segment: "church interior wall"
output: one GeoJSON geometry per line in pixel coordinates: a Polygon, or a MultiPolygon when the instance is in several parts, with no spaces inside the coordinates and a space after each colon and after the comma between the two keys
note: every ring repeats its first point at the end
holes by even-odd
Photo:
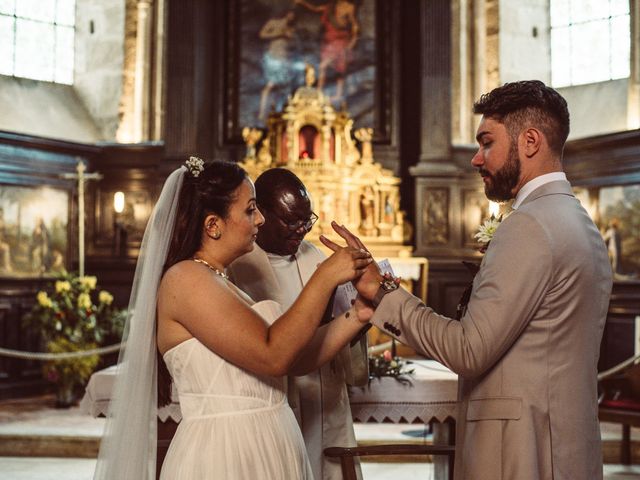
{"type": "MultiPolygon", "coordinates": [[[[135,64],[136,0],[78,0],[76,66],[76,85],[68,86],[0,76],[0,130],[17,134],[0,136],[0,145],[46,157],[61,149],[86,159],[89,171],[103,173],[103,180],[87,185],[87,267],[114,296],[120,305],[126,305],[143,221],[135,218],[125,252],[114,252],[112,198],[115,191],[123,191],[138,212],[149,212],[166,175],[190,155],[239,161],[246,152],[237,118],[238,99],[237,30],[239,0],[164,0],[167,18],[164,84],[151,86],[150,95],[164,90],[161,131],[156,142],[124,143],[133,123],[132,82],[135,64]]],[[[374,158],[401,178],[401,208],[407,211],[415,233],[413,242],[416,254],[430,258],[429,302],[436,310],[451,315],[470,278],[460,260],[480,258],[471,239],[474,226],[483,211],[479,202],[484,200],[482,185],[471,164],[476,119],[470,107],[480,94],[504,82],[534,77],[550,82],[547,0],[535,0],[524,5],[516,0],[423,0],[395,2],[376,0],[379,74],[376,84],[374,158]]],[[[628,81],[617,80],[598,84],[570,87],[559,90],[568,100],[572,117],[572,141],[567,148],[569,177],[580,187],[591,188],[616,164],[616,175],[607,177],[608,185],[640,174],[640,138],[627,131],[628,81]]],[[[0,276],[0,297],[21,281],[0,276]]],[[[0,164],[0,184],[18,178],[0,164]]],[[[156,7],[160,2],[144,2],[156,7]]],[[[64,187],[75,193],[73,185],[64,187]]]]}
{"type": "Polygon", "coordinates": [[[583,85],[579,85],[557,89],[567,101],[571,117],[571,125],[570,140],[604,134],[623,131],[627,130],[628,86],[628,79],[621,79],[583,85]]]}
{"type": "Polygon", "coordinates": [[[102,141],[115,141],[119,120],[119,107],[123,83],[125,6],[124,0],[84,0],[77,2],[76,14],[75,67],[74,88],[100,132],[102,141]]]}
{"type": "Polygon", "coordinates": [[[0,130],[15,132],[43,137],[90,143],[103,140],[102,133],[73,86],[44,82],[28,79],[4,76],[0,76],[0,130]]]}
{"type": "Polygon", "coordinates": [[[550,69],[551,61],[550,43],[549,6],[548,0],[529,0],[525,2],[514,0],[501,0],[499,14],[500,18],[499,49],[500,77],[501,83],[519,80],[532,79],[538,79],[549,85],[551,79],[550,69]]]}
{"type": "Polygon", "coordinates": [[[124,19],[125,9],[123,0],[82,0],[77,2],[76,21],[74,84],[69,85],[12,77],[0,76],[0,130],[85,143],[115,140],[119,121],[119,108],[123,81],[124,31],[124,19]]]}

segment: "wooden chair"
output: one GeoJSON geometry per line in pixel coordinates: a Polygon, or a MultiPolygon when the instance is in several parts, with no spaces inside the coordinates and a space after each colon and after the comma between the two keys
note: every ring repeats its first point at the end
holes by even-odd
{"type": "Polygon", "coordinates": [[[418,445],[396,444],[379,445],[360,447],[329,447],[324,450],[324,454],[331,458],[340,458],[343,480],[357,480],[354,457],[381,455],[446,455],[448,458],[448,476],[449,480],[453,479],[453,469],[455,450],[454,445],[418,445]]]}
{"type": "Polygon", "coordinates": [[[622,423],[622,434],[620,458],[621,464],[631,465],[631,449],[630,426],[640,427],[640,355],[637,355],[598,375],[599,388],[600,390],[598,416],[601,422],[622,423]]]}

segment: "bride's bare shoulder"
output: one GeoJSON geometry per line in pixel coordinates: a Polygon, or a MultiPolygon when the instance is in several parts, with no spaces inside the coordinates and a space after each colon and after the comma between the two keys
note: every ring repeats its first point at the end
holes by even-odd
{"type": "Polygon", "coordinates": [[[164,274],[161,280],[160,287],[160,295],[165,288],[174,291],[180,291],[184,290],[191,291],[194,289],[201,291],[203,287],[210,288],[220,288],[225,289],[221,278],[215,278],[218,276],[212,274],[210,270],[195,262],[189,260],[185,260],[177,263],[170,267],[164,274]]]}

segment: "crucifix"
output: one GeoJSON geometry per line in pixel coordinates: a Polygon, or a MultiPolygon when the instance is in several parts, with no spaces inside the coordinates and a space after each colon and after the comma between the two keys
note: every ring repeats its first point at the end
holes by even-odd
{"type": "Polygon", "coordinates": [[[77,180],[78,198],[78,234],[79,276],[84,276],[84,238],[85,216],[84,193],[85,181],[92,180],[99,180],[104,177],[98,173],[85,173],[86,169],[85,164],[79,160],[77,165],[75,174],[69,173],[61,174],[61,178],[77,180]]]}

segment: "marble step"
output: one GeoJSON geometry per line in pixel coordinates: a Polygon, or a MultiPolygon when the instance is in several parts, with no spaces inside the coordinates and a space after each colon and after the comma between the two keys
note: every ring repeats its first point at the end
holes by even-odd
{"type": "MultiPolygon", "coordinates": [[[[96,458],[105,421],[103,418],[94,418],[80,411],[78,407],[67,409],[56,409],[54,397],[48,396],[0,402],[0,457],[41,457],[96,458]]],[[[359,446],[367,446],[388,443],[409,443],[420,444],[430,442],[431,438],[422,426],[417,424],[395,424],[356,423],[354,427],[359,446]]],[[[605,463],[617,464],[620,460],[620,444],[622,426],[615,424],[602,423],[601,427],[603,443],[603,455],[605,463]]],[[[401,463],[426,462],[427,456],[411,456],[365,457],[364,462],[378,462],[401,463]]],[[[634,463],[640,463],[640,429],[632,428],[632,459],[634,463]]]]}
{"type": "Polygon", "coordinates": [[[0,457],[54,457],[77,458],[97,458],[100,442],[99,438],[76,436],[42,435],[0,435],[0,457]]]}
{"type": "Polygon", "coordinates": [[[39,397],[25,399],[7,400],[0,402],[0,457],[55,457],[78,458],[96,458],[105,421],[101,418],[96,419],[80,411],[78,407],[63,409],[55,408],[55,400],[52,396],[47,395],[39,397]]]}

